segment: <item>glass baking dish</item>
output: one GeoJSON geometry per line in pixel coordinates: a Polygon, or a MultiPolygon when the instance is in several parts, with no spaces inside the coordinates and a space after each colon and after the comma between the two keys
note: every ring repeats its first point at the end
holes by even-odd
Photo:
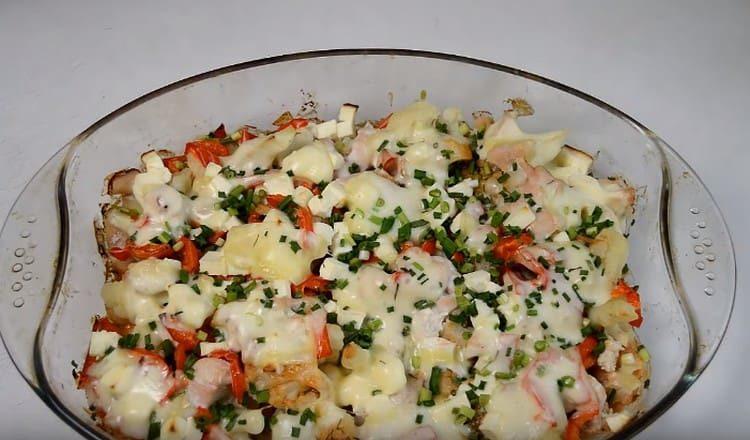
{"type": "Polygon", "coordinates": [[[31,387],[58,416],[86,438],[110,438],[89,418],[84,393],[76,389],[71,362],[85,358],[93,315],[104,311],[100,293],[104,272],[92,225],[98,216],[104,178],[112,171],[137,165],[138,153],[154,148],[181,148],[185,141],[207,132],[223,122],[229,127],[247,123],[268,126],[280,112],[316,111],[322,118],[330,118],[343,102],[359,103],[361,118],[376,119],[428,91],[430,101],[439,106],[460,106],[466,115],[476,110],[501,111],[506,98],[523,98],[535,108],[537,114],[521,122],[528,132],[565,128],[570,132],[568,143],[596,155],[595,175],[623,175],[638,188],[637,219],[631,230],[629,266],[641,288],[645,321],[638,334],[651,353],[652,375],[642,414],[613,438],[629,438],[654,421],[683,395],[711,361],[724,335],[732,309],[735,291],[735,261],[730,235],[712,197],[690,167],[657,135],[619,110],[588,95],[545,78],[505,66],[452,55],[395,49],[357,49],[299,53],[237,64],[185,79],[143,96],[101,119],[62,148],[36,175],[16,201],[0,237],[4,275],[0,279],[0,332],[14,363],[31,387]]]}

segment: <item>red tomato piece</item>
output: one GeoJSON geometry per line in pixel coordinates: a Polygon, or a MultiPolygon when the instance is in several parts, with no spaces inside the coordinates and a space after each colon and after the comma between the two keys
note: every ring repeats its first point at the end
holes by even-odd
{"type": "Polygon", "coordinates": [[[186,144],[185,151],[185,155],[192,154],[204,167],[211,163],[221,164],[219,157],[229,155],[230,153],[229,149],[219,141],[214,139],[203,140],[193,141],[186,144]]]}
{"type": "Polygon", "coordinates": [[[221,359],[229,363],[230,367],[230,372],[232,380],[232,392],[235,398],[240,402],[242,401],[246,386],[246,382],[244,372],[238,354],[228,350],[217,350],[210,353],[209,357],[221,359]]]}
{"type": "Polygon", "coordinates": [[[163,161],[164,164],[168,169],[171,173],[176,173],[182,170],[187,166],[186,162],[186,158],[183,154],[179,156],[176,156],[168,158],[164,158],[163,161]]]}
{"type": "Polygon", "coordinates": [[[174,251],[169,244],[163,244],[149,243],[144,245],[131,247],[130,251],[133,257],[138,260],[144,260],[150,258],[163,259],[173,255],[174,251]]]}
{"type": "Polygon", "coordinates": [[[630,325],[636,327],[640,327],[643,321],[640,296],[637,290],[627,284],[624,280],[620,279],[611,293],[612,298],[624,297],[626,301],[634,307],[638,317],[630,322],[630,325]]]}
{"type": "Polygon", "coordinates": [[[582,428],[586,423],[594,419],[599,413],[597,407],[582,411],[577,411],[569,418],[564,435],[564,440],[580,440],[580,436],[582,428]]]}
{"type": "Polygon", "coordinates": [[[249,132],[246,128],[242,128],[240,131],[240,143],[256,138],[257,136],[249,132]]]}
{"type": "Polygon", "coordinates": [[[281,131],[289,127],[295,128],[293,129],[297,130],[306,127],[309,123],[308,119],[302,118],[295,118],[280,126],[276,131],[281,131]]]}
{"type": "Polygon", "coordinates": [[[593,351],[598,343],[597,339],[592,336],[588,336],[577,346],[584,368],[588,369],[596,364],[596,358],[593,351]]]}
{"type": "Polygon", "coordinates": [[[432,239],[425,240],[420,246],[421,249],[431,255],[434,255],[437,249],[436,245],[436,241],[433,237],[432,239]]]}
{"type": "Polygon", "coordinates": [[[382,129],[387,127],[389,120],[392,115],[392,113],[386,116],[375,123],[374,127],[377,129],[382,129]]]}
{"type": "Polygon", "coordinates": [[[182,269],[189,273],[193,274],[199,272],[199,266],[200,252],[192,240],[184,236],[178,240],[184,245],[179,252],[182,264],[182,269]]]}
{"type": "Polygon", "coordinates": [[[293,284],[291,289],[295,292],[304,294],[309,296],[313,296],[327,291],[329,290],[329,281],[324,279],[319,276],[315,275],[311,275],[302,282],[303,283],[297,284],[293,284]]]}
{"type": "Polygon", "coordinates": [[[296,221],[298,228],[309,232],[313,232],[313,219],[312,214],[309,208],[305,207],[298,207],[296,211],[296,221]]]}
{"type": "Polygon", "coordinates": [[[271,206],[275,208],[277,208],[286,197],[286,196],[279,194],[271,194],[266,196],[266,202],[271,206]]]}
{"type": "Polygon", "coordinates": [[[319,335],[316,335],[316,340],[317,358],[320,359],[330,356],[333,353],[326,325],[322,325],[322,330],[319,335]]]}
{"type": "Polygon", "coordinates": [[[507,236],[499,239],[493,248],[494,257],[507,261],[511,260],[513,257],[521,247],[531,244],[533,240],[530,235],[526,233],[522,233],[519,237],[507,236]]]}
{"type": "Polygon", "coordinates": [[[126,261],[132,258],[132,254],[129,247],[125,246],[127,247],[122,248],[116,247],[109,248],[109,254],[113,257],[121,261],[126,261]]]}

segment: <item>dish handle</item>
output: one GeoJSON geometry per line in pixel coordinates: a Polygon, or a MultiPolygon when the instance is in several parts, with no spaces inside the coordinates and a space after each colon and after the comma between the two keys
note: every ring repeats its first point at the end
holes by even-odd
{"type": "Polygon", "coordinates": [[[0,233],[0,267],[4,274],[0,278],[0,334],[13,362],[26,381],[39,393],[40,389],[34,371],[34,349],[37,332],[49,303],[54,287],[58,262],[61,230],[57,198],[57,185],[65,155],[65,147],[54,155],[35,175],[16,200],[0,233]]]}
{"type": "Polygon", "coordinates": [[[688,366],[686,380],[695,380],[710,362],[719,347],[727,328],[733,307],[735,295],[736,272],[734,252],[730,234],[717,205],[709,192],[694,171],[671,149],[664,148],[671,181],[667,216],[668,220],[667,231],[670,235],[671,248],[666,251],[672,254],[674,281],[680,291],[682,302],[692,322],[693,330],[694,364],[688,366]]]}

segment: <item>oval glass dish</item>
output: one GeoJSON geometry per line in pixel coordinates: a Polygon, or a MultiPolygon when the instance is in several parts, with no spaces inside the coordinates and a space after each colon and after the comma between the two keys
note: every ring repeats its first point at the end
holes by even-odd
{"type": "Polygon", "coordinates": [[[331,116],[343,102],[356,102],[364,110],[363,119],[374,119],[408,103],[426,89],[432,102],[439,106],[459,106],[466,114],[481,109],[500,111],[506,98],[523,98],[536,109],[535,117],[524,120],[524,127],[533,133],[559,127],[569,129],[569,142],[597,155],[595,175],[624,175],[638,190],[636,221],[631,230],[629,267],[640,283],[645,320],[638,334],[651,353],[652,375],[642,414],[612,438],[629,438],[647,426],[680,398],[711,361],[723,337],[731,313],[735,291],[735,261],[729,233],[714,200],[690,167],[663,141],[643,125],[606,103],[545,78],[493,63],[446,54],[390,49],[362,49],[310,52],[269,58],[230,66],[182,80],[137,99],[101,119],[66,145],[38,172],[15,203],[1,234],[3,275],[0,279],[0,328],[4,342],[19,372],[53,411],[86,438],[110,438],[89,416],[84,393],[76,389],[71,361],[83,358],[88,345],[92,315],[103,312],[100,291],[105,275],[91,223],[98,217],[104,179],[110,171],[135,166],[138,153],[153,148],[174,147],[223,123],[230,127],[250,122],[267,127],[279,113],[313,107],[322,118],[331,116]]]}

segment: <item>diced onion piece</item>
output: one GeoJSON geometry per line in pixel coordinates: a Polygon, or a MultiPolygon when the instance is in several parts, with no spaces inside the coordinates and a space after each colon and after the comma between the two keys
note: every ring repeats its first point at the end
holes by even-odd
{"type": "Polygon", "coordinates": [[[328,121],[317,124],[312,127],[313,135],[318,139],[324,139],[332,137],[337,134],[337,120],[330,120],[328,121]]]}

